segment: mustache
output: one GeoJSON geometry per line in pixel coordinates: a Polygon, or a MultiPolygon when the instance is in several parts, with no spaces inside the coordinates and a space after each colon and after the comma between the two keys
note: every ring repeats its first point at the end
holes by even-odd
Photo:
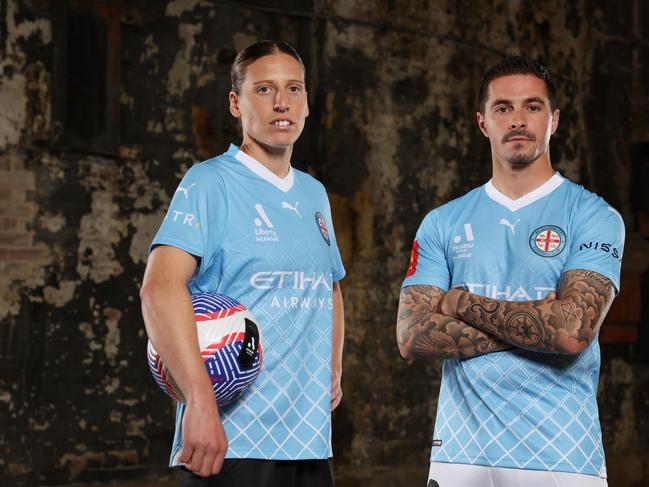
{"type": "Polygon", "coordinates": [[[536,140],[534,135],[522,129],[517,130],[511,131],[504,135],[502,141],[503,143],[507,142],[513,138],[518,137],[524,137],[532,141],[536,140]]]}

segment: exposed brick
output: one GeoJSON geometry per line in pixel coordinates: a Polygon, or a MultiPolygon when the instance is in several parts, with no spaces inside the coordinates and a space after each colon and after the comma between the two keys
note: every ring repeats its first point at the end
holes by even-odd
{"type": "Polygon", "coordinates": [[[32,243],[32,238],[29,233],[23,232],[0,232],[0,245],[10,245],[14,246],[19,245],[28,245],[32,243]]]}
{"type": "Polygon", "coordinates": [[[10,216],[6,216],[4,217],[0,217],[0,231],[7,230],[14,230],[19,227],[18,226],[18,219],[15,218],[10,216]]]}
{"type": "Polygon", "coordinates": [[[7,259],[10,261],[34,261],[38,262],[44,260],[47,254],[48,253],[46,249],[33,247],[31,248],[8,248],[8,255],[7,259]]]}

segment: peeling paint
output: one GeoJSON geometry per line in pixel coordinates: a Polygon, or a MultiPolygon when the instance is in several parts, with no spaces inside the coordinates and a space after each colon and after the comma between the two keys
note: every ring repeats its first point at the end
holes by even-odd
{"type": "Polygon", "coordinates": [[[115,257],[114,245],[126,234],[126,222],[118,217],[119,207],[113,200],[113,193],[103,190],[97,190],[92,193],[92,212],[82,217],[80,227],[80,241],[79,245],[77,271],[82,279],[89,279],[99,284],[123,272],[123,267],[115,257]]]}
{"type": "Polygon", "coordinates": [[[129,256],[134,263],[146,263],[149,247],[153,238],[159,227],[160,223],[164,217],[164,212],[157,212],[155,213],[146,215],[140,214],[133,215],[131,219],[131,223],[136,230],[131,241],[131,246],[129,252],[129,256]]]}
{"type": "MultiPolygon", "coordinates": [[[[119,321],[122,315],[120,310],[113,308],[106,308],[103,313],[106,319],[106,324],[107,332],[105,337],[104,348],[108,362],[115,365],[116,361],[116,357],[119,350],[120,340],[120,334],[119,321]]],[[[111,385],[111,390],[106,392],[112,392],[117,386],[111,385]]],[[[117,379],[117,384],[120,382],[117,379]]]]}
{"type": "Polygon", "coordinates": [[[203,0],[173,0],[167,4],[165,13],[167,16],[180,17],[183,13],[192,11],[196,8],[201,5],[207,7],[213,6],[211,3],[203,0]]]}
{"type": "Polygon", "coordinates": [[[65,225],[65,216],[59,212],[55,214],[45,211],[41,217],[41,225],[49,231],[55,233],[61,230],[65,225]]]}
{"type": "Polygon", "coordinates": [[[195,25],[191,24],[181,23],[178,28],[178,34],[180,39],[183,43],[183,48],[177,54],[173,65],[168,75],[167,89],[170,95],[182,96],[191,85],[190,77],[192,72],[192,62],[191,57],[192,51],[196,43],[195,37],[203,31],[202,24],[195,25]]]}
{"type": "Polygon", "coordinates": [[[50,286],[46,286],[43,291],[44,301],[58,308],[62,307],[68,303],[73,299],[76,287],[76,283],[73,281],[62,281],[57,288],[50,286]]]}

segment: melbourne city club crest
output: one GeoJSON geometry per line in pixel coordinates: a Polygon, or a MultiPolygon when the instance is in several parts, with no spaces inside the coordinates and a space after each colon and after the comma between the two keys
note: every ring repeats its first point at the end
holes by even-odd
{"type": "Polygon", "coordinates": [[[330,245],[330,239],[328,230],[326,224],[326,222],[323,216],[320,212],[316,212],[315,215],[316,224],[317,224],[320,232],[327,245],[330,245]]]}
{"type": "Polygon", "coordinates": [[[553,257],[560,254],[564,249],[566,245],[566,235],[563,229],[554,225],[545,225],[534,230],[531,234],[529,240],[529,245],[533,252],[543,257],[553,257]]]}

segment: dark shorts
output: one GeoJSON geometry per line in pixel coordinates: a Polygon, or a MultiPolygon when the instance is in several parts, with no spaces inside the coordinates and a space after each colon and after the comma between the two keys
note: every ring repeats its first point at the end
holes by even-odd
{"type": "Polygon", "coordinates": [[[206,478],[198,476],[183,467],[178,470],[177,483],[178,487],[333,487],[334,483],[331,459],[323,460],[283,460],[279,461],[271,460],[245,459],[226,459],[219,474],[206,478]]]}

